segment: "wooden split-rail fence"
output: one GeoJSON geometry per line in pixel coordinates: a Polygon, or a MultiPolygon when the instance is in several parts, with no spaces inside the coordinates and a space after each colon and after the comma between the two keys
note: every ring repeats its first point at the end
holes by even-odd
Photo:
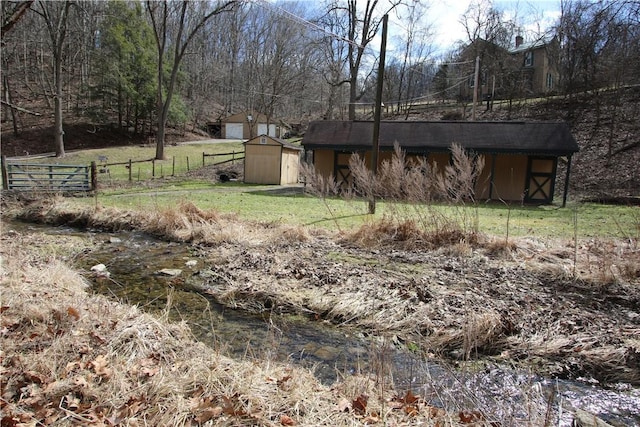
{"type": "Polygon", "coordinates": [[[1,161],[3,190],[70,192],[84,192],[93,191],[96,187],[97,168],[94,161],[89,165],[70,165],[25,163],[12,163],[2,156],[1,161]]]}
{"type": "MultiPolygon", "coordinates": [[[[108,163],[108,158],[104,156],[98,156],[99,164],[94,161],[89,165],[74,165],[44,164],[12,161],[3,156],[1,161],[2,173],[2,189],[7,190],[69,192],[90,192],[98,189],[98,174],[109,172],[109,167],[124,165],[128,170],[128,180],[132,181],[133,164],[144,163],[151,163],[152,167],[151,176],[156,177],[156,159],[130,160],[123,162],[108,163]]],[[[207,158],[214,159],[211,164],[219,165],[244,159],[244,152],[234,152],[212,154],[202,153],[202,164],[204,168],[207,158]],[[221,158],[225,159],[216,162],[214,158],[221,158]]],[[[175,157],[173,157],[172,176],[175,170],[175,157]]],[[[189,168],[189,160],[187,156],[187,172],[189,168]]]]}

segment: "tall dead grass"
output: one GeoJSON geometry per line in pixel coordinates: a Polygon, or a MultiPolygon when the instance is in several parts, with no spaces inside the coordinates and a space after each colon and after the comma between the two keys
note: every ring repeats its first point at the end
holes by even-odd
{"type": "Polygon", "coordinates": [[[112,231],[137,230],[170,241],[199,243],[209,245],[216,245],[224,243],[240,243],[250,245],[293,243],[307,240],[310,236],[305,228],[285,225],[242,221],[232,214],[221,214],[214,210],[202,210],[189,201],[180,201],[174,207],[159,208],[147,210],[124,210],[99,206],[88,208],[79,208],[60,196],[51,196],[31,200],[25,203],[18,201],[9,204],[2,214],[6,217],[14,217],[21,220],[51,225],[63,225],[112,231]]]}
{"type": "Polygon", "coordinates": [[[319,384],[311,372],[280,364],[232,360],[195,341],[186,325],[165,323],[132,307],[127,307],[87,293],[85,279],[56,259],[43,259],[42,255],[28,250],[36,240],[17,234],[10,239],[3,238],[2,299],[2,328],[3,421],[37,425],[152,425],[165,426],[188,425],[270,425],[289,420],[296,425],[318,425],[327,420],[338,425],[358,424],[350,413],[332,410],[337,398],[330,389],[319,384]]]}
{"type": "MultiPolygon", "coordinates": [[[[344,193],[370,200],[375,198],[386,202],[386,212],[383,219],[377,224],[366,224],[350,237],[353,241],[364,245],[398,243],[408,247],[438,247],[442,245],[454,245],[462,242],[477,243],[479,236],[476,203],[474,196],[476,183],[484,166],[484,159],[467,152],[457,144],[451,144],[452,162],[441,167],[435,163],[431,163],[423,157],[407,158],[406,154],[396,142],[391,160],[382,161],[375,175],[361,156],[354,154],[350,159],[349,166],[352,178],[348,188],[343,188],[344,193]]],[[[305,174],[308,184],[313,188],[326,189],[336,193],[340,190],[332,177],[324,177],[307,166],[305,174]]]]}

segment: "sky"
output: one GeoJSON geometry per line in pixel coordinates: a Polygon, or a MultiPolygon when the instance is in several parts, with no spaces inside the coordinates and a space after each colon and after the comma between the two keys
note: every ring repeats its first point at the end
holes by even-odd
{"type": "MultiPolygon", "coordinates": [[[[494,7],[505,12],[505,17],[510,20],[514,17],[523,30],[523,35],[526,41],[528,37],[534,37],[552,26],[560,15],[560,0],[493,0],[494,7]]],[[[438,0],[430,2],[428,20],[433,23],[435,42],[439,50],[447,50],[461,40],[465,40],[466,36],[464,28],[460,22],[462,16],[471,2],[470,0],[438,0]]]]}

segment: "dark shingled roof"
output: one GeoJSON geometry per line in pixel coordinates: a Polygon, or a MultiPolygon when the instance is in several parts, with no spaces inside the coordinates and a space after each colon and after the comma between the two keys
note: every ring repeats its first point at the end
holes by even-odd
{"type": "MultiPolygon", "coordinates": [[[[382,121],[380,125],[379,147],[381,151],[391,150],[396,140],[407,153],[421,153],[439,151],[448,151],[452,143],[457,143],[463,147],[479,153],[514,153],[563,156],[579,151],[578,145],[573,137],[567,124],[562,122],[478,122],[456,121],[382,121]]],[[[373,121],[316,121],[311,122],[301,144],[308,150],[323,149],[354,151],[372,149],[373,121]]]]}

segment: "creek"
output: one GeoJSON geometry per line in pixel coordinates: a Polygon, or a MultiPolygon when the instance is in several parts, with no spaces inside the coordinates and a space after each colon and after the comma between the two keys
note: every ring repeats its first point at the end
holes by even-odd
{"type": "Polygon", "coordinates": [[[444,407],[449,411],[478,409],[506,425],[525,425],[532,411],[544,414],[549,407],[549,417],[561,426],[571,426],[575,409],[582,409],[616,426],[640,426],[640,389],[623,384],[604,386],[588,379],[566,380],[547,378],[503,366],[484,364],[478,369],[455,369],[443,364],[421,358],[378,337],[365,336],[360,332],[309,319],[301,315],[255,314],[222,306],[201,290],[206,268],[193,245],[164,242],[137,232],[107,233],[80,231],[63,227],[50,227],[12,222],[3,226],[22,232],[39,232],[53,234],[78,234],[92,239],[96,244],[92,251],[77,258],[76,267],[85,270],[95,292],[106,295],[128,304],[137,305],[148,312],[167,315],[170,320],[186,322],[198,340],[232,357],[279,361],[299,364],[313,369],[318,379],[328,385],[343,376],[359,372],[392,376],[395,389],[399,391],[412,390],[414,394],[424,396],[432,405],[444,407]],[[110,277],[96,277],[90,273],[92,266],[105,264],[110,277]]]}

